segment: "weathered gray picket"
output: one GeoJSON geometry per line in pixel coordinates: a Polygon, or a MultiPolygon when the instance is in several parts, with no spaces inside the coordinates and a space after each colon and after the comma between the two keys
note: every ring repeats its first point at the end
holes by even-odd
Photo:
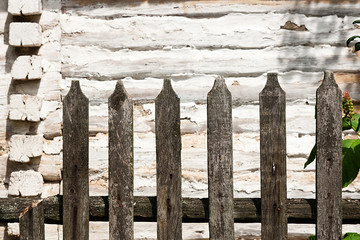
{"type": "Polygon", "coordinates": [[[260,161],[261,183],[261,203],[262,229],[261,234],[263,240],[283,240],[287,239],[287,214],[286,203],[287,199],[286,178],[286,117],[285,112],[286,100],[285,93],[281,88],[278,82],[277,74],[271,73],[267,75],[267,82],[263,90],[259,95],[260,101],[260,161]]]}
{"type": "Polygon", "coordinates": [[[318,240],[341,239],[342,231],[341,207],[342,193],[342,120],[341,91],[335,81],[333,73],[329,72],[325,72],[323,81],[316,93],[316,100],[317,104],[316,111],[316,142],[317,146],[316,159],[316,187],[317,209],[317,217],[316,232],[318,240]]]}
{"type": "Polygon", "coordinates": [[[31,206],[27,207],[20,215],[19,219],[20,239],[21,240],[45,240],[44,217],[43,203],[40,199],[39,201],[34,201],[31,206]]]}
{"type": "MultiPolygon", "coordinates": [[[[34,216],[44,216],[46,221],[60,224],[62,216],[64,228],[64,239],[89,239],[89,214],[92,220],[110,221],[110,239],[134,239],[133,220],[157,221],[158,239],[182,239],[182,221],[191,222],[209,222],[210,239],[234,239],[234,222],[262,222],[262,239],[287,239],[287,222],[304,223],[316,222],[318,239],[341,239],[342,216],[345,223],[352,223],[360,221],[360,200],[341,200],[341,92],[336,84],[332,73],[326,71],[323,83],[317,90],[316,132],[317,154],[316,200],[302,199],[286,199],[286,130],[285,115],[286,97],[278,82],[276,74],[269,74],[266,85],[260,95],[260,129],[261,199],[233,199],[232,138],[232,118],[231,95],[222,77],[217,78],[212,89],[208,95],[208,163],[209,199],[201,199],[181,198],[181,145],[180,122],[180,100],[172,88],[170,80],[164,80],[164,87],[155,102],[157,193],[156,197],[133,197],[133,104],[121,82],[117,83],[115,91],[109,98],[109,197],[93,197],[89,199],[88,192],[88,100],[81,91],[79,82],[74,81],[64,101],[63,125],[64,143],[64,181],[63,198],[59,196],[44,199],[41,204],[22,215],[20,227],[22,234],[29,237],[23,239],[41,239],[30,233],[38,222],[34,220],[34,216]]],[[[5,202],[0,199],[0,220],[6,219],[12,222],[17,213],[13,211],[31,203],[27,199],[11,199],[5,202]]]]}
{"type": "Polygon", "coordinates": [[[222,77],[218,77],[215,81],[212,90],[208,93],[207,102],[207,134],[208,142],[207,146],[208,150],[208,181],[209,203],[209,227],[210,239],[234,239],[233,192],[233,157],[232,134],[232,99],[230,91],[226,87],[225,81],[222,77]]]}
{"type": "Polygon", "coordinates": [[[88,139],[89,133],[88,129],[89,123],[89,116],[88,112],[89,106],[89,102],[87,98],[82,92],[78,81],[73,81],[70,88],[69,92],[64,99],[63,104],[63,235],[65,240],[85,240],[89,239],[89,143],[88,139]]]}
{"type": "Polygon", "coordinates": [[[180,100],[172,88],[170,79],[165,79],[162,90],[155,100],[155,117],[156,139],[156,162],[157,184],[157,239],[162,240],[178,240],[182,239],[182,216],[181,183],[181,145],[180,122],[180,100]]]}
{"type": "Polygon", "coordinates": [[[129,97],[123,85],[122,81],[118,81],[114,92],[110,97],[108,102],[109,116],[109,188],[109,240],[132,240],[134,237],[134,225],[133,218],[134,212],[133,207],[134,203],[133,194],[134,165],[133,156],[133,102],[129,97]]]}

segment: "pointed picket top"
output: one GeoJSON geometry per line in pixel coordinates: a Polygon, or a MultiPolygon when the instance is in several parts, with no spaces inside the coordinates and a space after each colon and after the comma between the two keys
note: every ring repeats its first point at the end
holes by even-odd
{"type": "Polygon", "coordinates": [[[316,93],[316,144],[317,148],[316,155],[316,187],[317,209],[316,213],[317,225],[316,227],[317,239],[321,240],[334,239],[340,239],[342,230],[342,218],[341,209],[342,189],[341,185],[342,173],[342,109],[341,101],[342,93],[335,80],[333,73],[329,71],[325,71],[323,81],[316,93]]]}
{"type": "Polygon", "coordinates": [[[170,79],[165,79],[163,89],[157,97],[155,101],[155,121],[156,143],[156,165],[157,199],[157,239],[162,240],[172,239],[173,240],[182,240],[182,222],[181,177],[181,143],[180,120],[180,100],[172,88],[170,79]]]}
{"type": "Polygon", "coordinates": [[[133,144],[133,103],[126,90],[121,80],[119,80],[116,85],[114,92],[109,98],[109,102],[108,106],[109,114],[108,122],[109,128],[109,150],[108,175],[109,215],[109,240],[121,239],[134,240],[134,222],[133,224],[134,214],[133,181],[134,177],[133,144]]]}
{"type": "Polygon", "coordinates": [[[230,91],[229,91],[225,82],[225,80],[222,76],[218,76],[215,80],[212,89],[209,91],[208,96],[215,94],[218,92],[223,92],[224,94],[231,95],[230,91]]]}
{"type": "Polygon", "coordinates": [[[267,76],[267,80],[265,86],[261,92],[260,91],[260,96],[265,94],[270,95],[278,95],[280,91],[280,94],[285,93],[283,89],[281,87],[278,80],[278,74],[276,73],[268,73],[267,76]],[[277,90],[279,91],[274,91],[277,90]]]}
{"type": "Polygon", "coordinates": [[[70,98],[70,96],[74,96],[76,98],[82,99],[82,98],[87,100],[88,99],[82,91],[80,85],[79,80],[72,80],[70,89],[68,93],[65,97],[64,100],[64,102],[66,98],[70,98]]]}
{"type": "Polygon", "coordinates": [[[117,109],[121,108],[123,104],[125,101],[130,99],[128,94],[125,88],[122,80],[118,80],[116,84],[114,92],[110,95],[109,100],[109,107],[117,109]]]}
{"type": "Polygon", "coordinates": [[[260,113],[260,159],[261,191],[261,239],[266,240],[274,240],[287,239],[287,212],[286,205],[287,197],[286,188],[286,128],[286,96],[284,91],[282,90],[278,81],[277,73],[267,73],[267,82],[259,97],[260,113]]]}
{"type": "Polygon", "coordinates": [[[324,71],[324,76],[323,83],[321,84],[328,85],[336,85],[336,83],[333,72],[329,71],[324,71]]]}
{"type": "Polygon", "coordinates": [[[280,85],[278,81],[278,74],[276,73],[268,73],[267,76],[267,81],[266,85],[270,86],[279,87],[280,87],[280,85]]]}
{"type": "Polygon", "coordinates": [[[163,83],[163,87],[160,93],[159,94],[156,98],[157,101],[160,98],[162,98],[168,95],[169,96],[174,96],[177,100],[178,98],[178,97],[172,86],[171,81],[171,79],[164,79],[163,83]]]}
{"type": "Polygon", "coordinates": [[[341,91],[338,85],[335,80],[334,73],[330,71],[324,71],[324,79],[323,79],[321,84],[318,88],[316,92],[318,94],[320,94],[320,92],[325,90],[326,89],[336,89],[336,91],[341,91]]]}
{"type": "Polygon", "coordinates": [[[79,81],[72,81],[69,92],[64,99],[63,110],[63,214],[63,231],[64,239],[73,240],[80,239],[89,240],[89,177],[88,173],[89,159],[89,100],[82,92],[80,86],[79,81]]]}
{"type": "Polygon", "coordinates": [[[209,231],[210,239],[234,239],[234,224],[233,201],[233,160],[232,127],[232,99],[231,94],[226,85],[223,77],[220,76],[215,79],[213,89],[208,93],[207,104],[207,131],[208,165],[208,185],[209,207],[209,231]]]}

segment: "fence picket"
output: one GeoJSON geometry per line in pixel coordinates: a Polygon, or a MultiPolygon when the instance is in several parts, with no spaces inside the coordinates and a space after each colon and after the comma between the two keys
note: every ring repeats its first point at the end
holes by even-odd
{"type": "Polygon", "coordinates": [[[63,103],[63,177],[63,239],[70,240],[85,240],[89,239],[89,174],[88,160],[89,144],[88,137],[89,133],[88,129],[89,123],[89,113],[88,115],[89,102],[87,98],[82,92],[78,81],[72,81],[69,93],[65,96],[63,103]]]}
{"type": "Polygon", "coordinates": [[[114,93],[110,96],[108,108],[109,110],[109,234],[109,240],[130,240],[134,239],[134,226],[133,217],[134,213],[133,182],[134,175],[133,158],[133,102],[129,97],[123,85],[122,81],[118,81],[114,93]]]}
{"type": "MultiPolygon", "coordinates": [[[[157,238],[161,240],[182,240],[182,217],[188,222],[203,222],[209,220],[210,239],[234,239],[234,222],[262,222],[261,239],[266,240],[280,240],[287,239],[287,216],[290,222],[299,223],[316,222],[317,240],[341,239],[342,221],[342,213],[346,223],[357,223],[360,218],[360,200],[341,200],[342,157],[341,139],[342,133],[341,92],[331,72],[325,72],[324,80],[316,93],[316,142],[317,146],[316,159],[316,200],[302,199],[287,199],[286,178],[286,121],[285,117],[286,97],[277,80],[277,74],[270,73],[265,86],[259,95],[260,103],[260,127],[261,199],[233,199],[232,98],[222,76],[216,79],[207,99],[209,199],[181,198],[181,145],[180,122],[180,100],[172,88],[170,79],[164,80],[164,87],[155,100],[157,194],[155,202],[155,197],[133,197],[134,166],[133,145],[133,103],[120,80],[109,100],[109,197],[89,197],[89,140],[89,101],[82,92],[78,81],[73,81],[69,92],[63,100],[63,197],[55,196],[35,202],[23,211],[19,219],[21,239],[44,239],[44,221],[61,224],[61,216],[63,220],[63,240],[89,240],[89,213],[94,221],[109,221],[110,234],[109,239],[134,239],[134,215],[136,220],[157,221],[157,238]]],[[[16,221],[23,206],[32,204],[29,199],[13,198],[0,201],[0,220],[16,221]]]]}
{"type": "Polygon", "coordinates": [[[165,79],[162,90],[155,100],[155,115],[156,137],[156,152],[157,186],[157,239],[162,240],[169,240],[167,239],[177,240],[182,239],[182,209],[181,186],[181,146],[180,123],[180,100],[172,88],[170,79],[165,79]]]}
{"type": "Polygon", "coordinates": [[[324,75],[324,79],[320,87],[317,89],[316,96],[317,105],[316,109],[316,142],[317,146],[316,159],[316,187],[317,209],[317,218],[316,231],[318,240],[341,239],[342,229],[342,207],[341,207],[342,193],[342,120],[341,91],[336,83],[332,72],[325,71],[324,75]]]}
{"type": "Polygon", "coordinates": [[[209,227],[210,239],[234,239],[233,190],[233,157],[232,134],[232,99],[231,94],[226,86],[225,81],[222,77],[217,77],[212,88],[208,94],[207,101],[207,113],[208,165],[208,181],[209,203],[209,227]]]}
{"type": "Polygon", "coordinates": [[[19,220],[20,236],[20,240],[45,240],[44,221],[44,214],[43,203],[40,199],[40,201],[36,201],[32,203],[32,205],[26,208],[20,215],[19,220]]]}
{"type": "Polygon", "coordinates": [[[279,85],[276,72],[267,74],[267,82],[264,88],[259,95],[260,101],[260,160],[261,182],[261,234],[263,240],[283,240],[287,239],[287,214],[286,203],[287,199],[286,176],[286,119],[285,114],[286,98],[285,93],[279,85]]]}

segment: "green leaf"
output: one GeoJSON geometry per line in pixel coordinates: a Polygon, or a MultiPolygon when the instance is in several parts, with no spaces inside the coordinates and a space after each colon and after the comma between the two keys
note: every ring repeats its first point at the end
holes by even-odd
{"type": "Polygon", "coordinates": [[[347,186],[354,181],[358,174],[360,166],[360,139],[347,139],[342,141],[342,165],[343,163],[342,170],[342,186],[343,188],[347,186]]]}
{"type": "Polygon", "coordinates": [[[316,144],[315,144],[311,151],[309,156],[307,160],[304,165],[304,169],[305,168],[315,160],[316,156],[316,150],[317,152],[316,148],[316,144]]]}
{"type": "Polygon", "coordinates": [[[311,235],[309,238],[309,240],[316,240],[317,239],[315,235],[311,235]]]}
{"type": "Polygon", "coordinates": [[[359,120],[360,122],[360,114],[355,114],[351,119],[348,117],[343,117],[342,122],[342,130],[348,130],[354,128],[354,130],[358,132],[360,129],[359,120]]]}
{"type": "Polygon", "coordinates": [[[346,233],[344,236],[343,240],[360,240],[360,235],[357,233],[346,233]]]}
{"type": "Polygon", "coordinates": [[[355,36],[350,37],[346,42],[346,46],[349,47],[350,41],[351,43],[354,39],[359,38],[360,38],[360,36],[355,35],[355,36]]]}
{"type": "Polygon", "coordinates": [[[360,20],[356,20],[352,23],[355,24],[359,24],[360,22],[360,20]]]}
{"type": "Polygon", "coordinates": [[[360,129],[360,124],[359,126],[360,118],[360,114],[355,114],[351,119],[351,123],[356,132],[358,132],[360,129]]]}
{"type": "Polygon", "coordinates": [[[360,50],[360,42],[357,42],[355,45],[355,52],[360,50]]]}

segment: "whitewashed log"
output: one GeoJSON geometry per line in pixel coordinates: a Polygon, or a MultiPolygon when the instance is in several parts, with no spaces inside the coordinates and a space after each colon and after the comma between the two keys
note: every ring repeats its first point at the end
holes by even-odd
{"type": "MultiPolygon", "coordinates": [[[[289,72],[279,73],[278,77],[281,84],[287,94],[287,100],[308,99],[310,100],[315,98],[316,89],[319,85],[319,79],[323,77],[323,72],[312,72],[290,71],[289,72]]],[[[181,74],[173,76],[174,81],[173,86],[179,96],[183,102],[190,102],[205,103],[207,94],[210,90],[212,81],[217,76],[204,74],[181,74]]],[[[256,77],[228,77],[225,79],[227,86],[232,93],[235,105],[257,101],[259,93],[265,84],[266,80],[266,73],[256,77]]],[[[152,77],[141,79],[136,79],[128,77],[123,79],[124,84],[131,98],[138,102],[145,102],[154,99],[159,93],[162,86],[162,79],[152,77]]],[[[71,80],[80,80],[82,84],[82,88],[84,92],[90,99],[90,105],[98,105],[108,97],[109,97],[115,86],[116,81],[111,80],[95,81],[83,78],[65,78],[64,93],[68,92],[71,80]]],[[[360,100],[360,84],[356,83],[357,74],[343,73],[335,75],[342,91],[348,91],[353,99],[360,100]],[[348,80],[347,77],[353,75],[353,79],[348,80]]],[[[96,112],[103,111],[101,107],[97,107],[96,112]]]]}
{"type": "Polygon", "coordinates": [[[9,190],[8,191],[9,195],[18,196],[28,197],[33,196],[37,196],[41,194],[42,192],[43,183],[43,179],[40,173],[33,170],[30,170],[26,171],[15,171],[10,174],[9,190]]]}
{"type": "Polygon", "coordinates": [[[37,157],[41,156],[43,151],[43,136],[41,135],[13,135],[10,139],[10,145],[9,160],[12,161],[21,162],[23,163],[30,162],[30,158],[37,157]]]}
{"type": "Polygon", "coordinates": [[[41,79],[42,75],[42,58],[38,56],[34,55],[32,57],[31,55],[30,61],[31,67],[28,74],[27,78],[30,80],[35,79],[41,79]]]}
{"type": "Polygon", "coordinates": [[[30,95],[35,95],[41,97],[45,101],[59,101],[61,93],[60,94],[61,88],[60,84],[62,79],[60,72],[50,71],[43,74],[41,81],[20,81],[16,84],[13,84],[13,91],[16,93],[30,95]]]}
{"type": "Polygon", "coordinates": [[[21,15],[36,15],[41,14],[42,10],[42,7],[41,0],[9,0],[8,3],[8,12],[11,14],[16,16],[21,15]]]}
{"type": "Polygon", "coordinates": [[[62,72],[64,77],[80,77],[97,80],[107,80],[131,77],[138,79],[149,77],[153,77],[164,78],[182,74],[220,74],[226,77],[244,77],[259,76],[266,72],[272,71],[276,69],[281,72],[286,72],[294,70],[319,72],[324,68],[335,71],[348,71],[351,69],[356,69],[360,62],[360,58],[350,53],[348,49],[328,45],[311,47],[305,46],[273,48],[267,48],[259,50],[249,49],[250,50],[237,49],[201,50],[189,48],[171,50],[171,51],[156,50],[152,51],[135,51],[121,50],[112,52],[107,49],[102,49],[92,46],[82,47],[69,45],[62,48],[63,58],[63,67],[62,72]]]}
{"type": "MultiPolygon", "coordinates": [[[[215,18],[187,18],[180,16],[165,16],[161,17],[147,16],[134,16],[129,18],[117,17],[110,22],[105,18],[92,18],[90,9],[88,12],[82,12],[81,16],[74,14],[63,14],[62,43],[66,45],[75,45],[83,46],[92,45],[112,50],[112,51],[125,48],[140,50],[163,49],[163,47],[181,48],[188,46],[193,46],[199,49],[208,48],[214,49],[225,48],[235,49],[240,48],[246,49],[250,48],[259,49],[267,47],[273,47],[305,45],[315,45],[324,44],[345,46],[345,42],[349,36],[356,34],[352,23],[353,19],[349,17],[344,18],[333,15],[321,17],[311,17],[304,15],[295,15],[270,13],[256,14],[235,13],[215,18]],[[300,32],[281,29],[287,21],[291,21],[298,25],[304,25],[309,31],[300,32]],[[240,22],[245,24],[238,24],[240,22]]],[[[107,8],[110,12],[113,8],[107,8]]]]}
{"type": "Polygon", "coordinates": [[[46,198],[51,196],[58,195],[60,192],[60,184],[57,182],[48,182],[43,184],[43,190],[41,196],[41,198],[46,198]]]}
{"type": "Polygon", "coordinates": [[[60,155],[43,155],[40,162],[38,170],[46,182],[47,181],[52,182],[56,181],[60,181],[62,178],[61,174],[62,166],[62,160],[60,155]]]}
{"type": "Polygon", "coordinates": [[[42,42],[42,37],[41,35],[42,31],[41,27],[38,23],[24,22],[12,22],[11,24],[10,22],[9,33],[9,43],[11,46],[18,47],[37,47],[41,46],[42,42]]]}
{"type": "Polygon", "coordinates": [[[278,1],[275,3],[272,1],[250,0],[239,0],[229,1],[225,0],[217,1],[200,1],[178,2],[174,1],[158,4],[151,2],[143,2],[137,5],[126,2],[117,2],[110,4],[98,4],[96,8],[88,8],[93,3],[91,0],[78,2],[79,1],[62,1],[63,10],[71,10],[72,13],[77,13],[81,15],[88,15],[92,17],[101,17],[107,19],[112,19],[120,16],[129,17],[139,15],[164,16],[183,16],[191,18],[208,18],[221,17],[228,14],[237,13],[250,13],[254,14],[271,12],[280,13],[292,12],[294,14],[307,14],[317,16],[335,15],[344,16],[353,16],[357,17],[360,10],[360,6],[357,2],[351,3],[345,3],[339,0],[328,2],[330,1],[278,1]]]}
{"type": "Polygon", "coordinates": [[[24,120],[26,119],[25,104],[23,96],[25,95],[18,94],[14,94],[10,96],[10,100],[9,119],[12,120],[24,120]]]}
{"type": "Polygon", "coordinates": [[[42,100],[40,97],[36,96],[25,95],[19,94],[12,94],[11,96],[10,94],[9,119],[12,120],[24,120],[36,122],[40,121],[40,112],[42,104],[42,100]]]}
{"type": "Polygon", "coordinates": [[[40,132],[44,134],[44,138],[47,139],[53,139],[56,137],[62,136],[62,109],[60,108],[48,114],[47,118],[40,122],[40,123],[38,127],[38,132],[40,132]]]}
{"type": "Polygon", "coordinates": [[[56,137],[52,140],[44,140],[43,150],[45,154],[54,155],[59,155],[62,150],[63,141],[62,143],[62,137],[56,137]]]}
{"type": "Polygon", "coordinates": [[[20,236],[19,223],[7,223],[7,228],[6,226],[7,234],[10,236],[14,237],[18,237],[20,236]]]}
{"type": "Polygon", "coordinates": [[[43,120],[47,118],[49,114],[61,108],[61,103],[58,101],[43,101],[40,113],[40,118],[43,120]]]}
{"type": "Polygon", "coordinates": [[[29,121],[40,121],[40,112],[42,104],[42,100],[40,97],[34,96],[29,96],[25,95],[24,98],[25,105],[26,119],[29,121]]]}
{"type": "Polygon", "coordinates": [[[12,74],[13,79],[27,79],[29,73],[31,68],[31,56],[19,56],[15,61],[13,64],[11,71],[11,76],[12,74]]]}
{"type": "MultiPolygon", "coordinates": [[[[44,72],[48,72],[55,71],[60,72],[60,68],[59,70],[57,64],[60,63],[61,57],[61,51],[60,53],[61,48],[60,39],[58,41],[46,42],[45,41],[39,50],[38,55],[43,57],[43,59],[45,59],[52,64],[55,69],[44,69],[44,72]]],[[[44,38],[46,37],[45,35],[44,38]]]]}
{"type": "MultiPolygon", "coordinates": [[[[0,157],[0,179],[5,179],[7,175],[8,169],[8,165],[7,167],[8,163],[7,162],[8,158],[8,154],[2,154],[0,157]]],[[[0,188],[0,193],[1,191],[1,186],[0,188]]]]}

